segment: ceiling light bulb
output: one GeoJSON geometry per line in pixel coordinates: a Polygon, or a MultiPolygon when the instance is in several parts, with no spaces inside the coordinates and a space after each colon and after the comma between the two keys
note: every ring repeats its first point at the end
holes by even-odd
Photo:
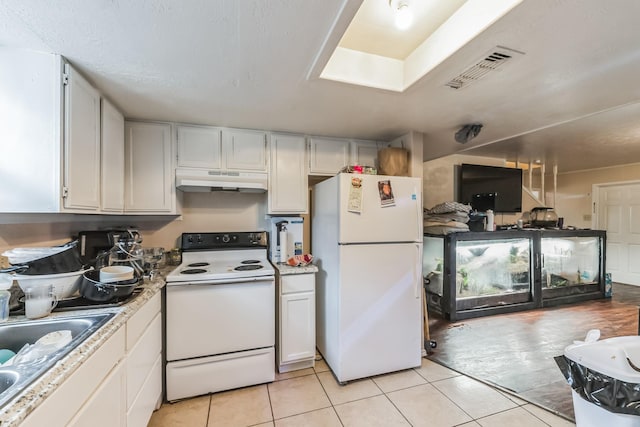
{"type": "Polygon", "coordinates": [[[399,30],[406,30],[411,26],[413,19],[413,15],[407,4],[403,2],[399,2],[397,10],[396,8],[395,25],[399,30]]]}

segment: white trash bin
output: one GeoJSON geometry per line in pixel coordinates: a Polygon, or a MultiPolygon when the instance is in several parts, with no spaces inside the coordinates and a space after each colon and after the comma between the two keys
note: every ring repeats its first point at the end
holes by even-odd
{"type": "Polygon", "coordinates": [[[573,403],[577,427],[640,427],[640,340],[640,336],[623,336],[596,341],[578,342],[565,348],[564,357],[580,366],[574,366],[571,376],[564,373],[572,389],[573,403]],[[639,402],[638,409],[627,409],[633,412],[637,411],[638,415],[613,412],[604,407],[624,408],[629,402],[639,402]],[[580,393],[588,395],[592,400],[583,397],[580,393]]]}

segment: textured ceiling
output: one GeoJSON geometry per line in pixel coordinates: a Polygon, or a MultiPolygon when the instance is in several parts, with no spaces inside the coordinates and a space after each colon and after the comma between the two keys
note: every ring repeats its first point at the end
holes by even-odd
{"type": "Polygon", "coordinates": [[[526,0],[401,94],[307,77],[326,41],[336,46],[362,0],[328,0],[309,2],[290,0],[154,0],[68,0],[61,2],[42,0],[3,0],[0,4],[0,45],[37,49],[62,54],[79,69],[130,118],[165,120],[356,138],[390,140],[411,130],[425,133],[425,160],[500,141],[504,151],[538,158],[547,162],[557,162],[559,172],[640,161],[638,131],[634,122],[640,90],[636,80],[640,70],[640,28],[637,24],[640,8],[638,0],[526,0]],[[456,91],[443,85],[498,44],[526,53],[466,88],[456,91]],[[464,123],[483,122],[481,135],[465,146],[455,142],[453,135],[464,123]],[[598,126],[586,136],[583,124],[597,120],[598,126]],[[578,158],[576,152],[598,153],[578,158]],[[560,138],[563,144],[544,144],[560,138]],[[584,121],[567,124],[584,116],[584,121]]]}

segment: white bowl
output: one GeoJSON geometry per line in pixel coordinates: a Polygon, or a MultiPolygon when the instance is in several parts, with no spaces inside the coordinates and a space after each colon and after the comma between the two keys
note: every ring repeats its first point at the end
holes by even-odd
{"type": "Polygon", "coordinates": [[[53,285],[54,291],[58,299],[68,298],[78,291],[79,285],[82,280],[82,275],[87,271],[91,270],[91,268],[83,270],[79,270],[74,272],[54,274],[44,275],[13,275],[13,279],[17,281],[20,288],[24,291],[29,288],[53,285]]]}
{"type": "Polygon", "coordinates": [[[133,267],[125,266],[118,266],[115,265],[111,266],[103,267],[99,272],[99,278],[101,282],[113,282],[133,279],[134,275],[134,271],[133,267]]]}

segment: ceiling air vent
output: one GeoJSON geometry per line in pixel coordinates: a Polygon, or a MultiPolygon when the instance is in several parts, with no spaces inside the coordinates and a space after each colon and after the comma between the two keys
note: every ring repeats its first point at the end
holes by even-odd
{"type": "Polygon", "coordinates": [[[493,49],[478,62],[447,82],[445,86],[455,89],[461,89],[480,79],[490,72],[495,70],[511,60],[518,55],[522,55],[525,53],[499,46],[498,46],[493,49]]]}

